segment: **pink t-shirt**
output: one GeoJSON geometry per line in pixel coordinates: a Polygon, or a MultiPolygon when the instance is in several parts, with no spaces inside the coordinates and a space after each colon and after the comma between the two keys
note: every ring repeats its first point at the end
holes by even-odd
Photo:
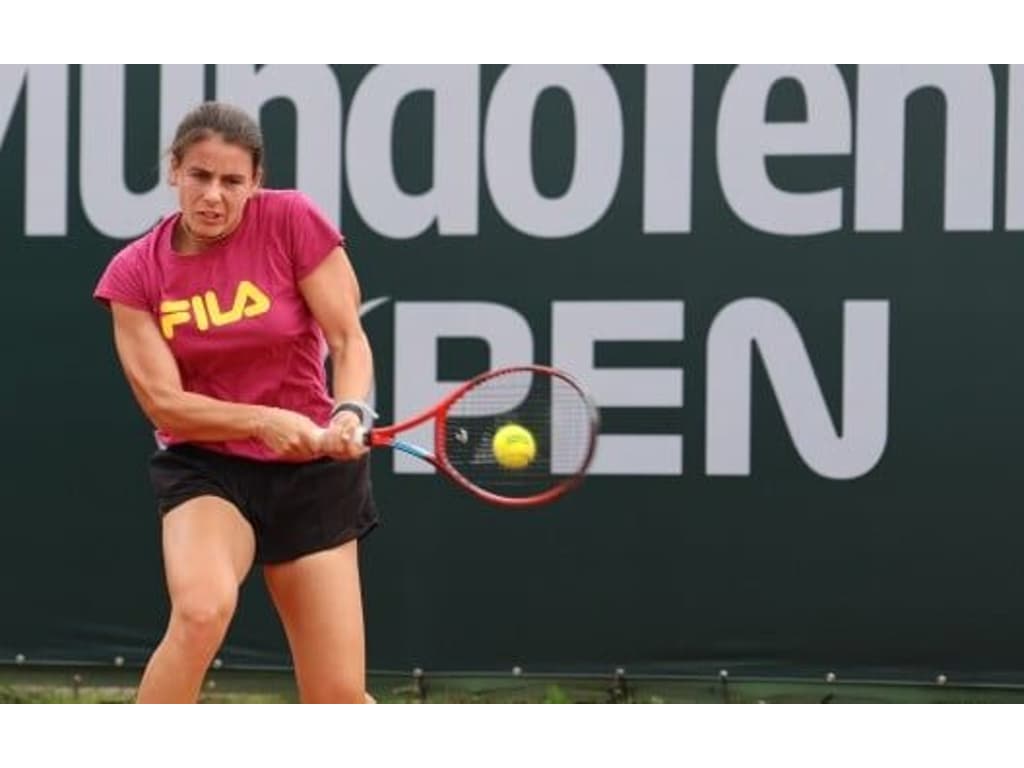
{"type": "MultiPolygon", "coordinates": [[[[172,234],[180,213],[164,218],[155,228],[120,251],[109,263],[93,294],[97,299],[151,311],[176,361],[185,390],[230,402],[275,406],[303,413],[322,426],[328,422],[332,402],[327,391],[324,363],[326,343],[296,284],[315,269],[335,247],[344,243],[343,237],[303,194],[295,191],[261,190],[248,201],[240,224],[231,235],[201,253],[181,254],[172,249],[172,234]]],[[[213,450],[258,459],[276,458],[260,440],[252,439],[201,444],[213,450]]],[[[173,435],[158,430],[157,439],[168,445],[183,441],[173,435]]]]}

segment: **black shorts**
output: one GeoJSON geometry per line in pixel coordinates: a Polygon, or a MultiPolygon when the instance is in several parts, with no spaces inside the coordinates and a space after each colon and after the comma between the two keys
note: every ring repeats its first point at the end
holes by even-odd
{"type": "Polygon", "coordinates": [[[256,542],[256,562],[264,564],[286,562],[314,552],[331,548],[366,535],[378,522],[370,481],[369,454],[356,461],[338,461],[326,458],[304,463],[265,461],[231,456],[186,444],[179,444],[155,452],[150,461],[150,474],[161,516],[190,499],[205,495],[217,496],[234,504],[253,528],[256,542]]]}

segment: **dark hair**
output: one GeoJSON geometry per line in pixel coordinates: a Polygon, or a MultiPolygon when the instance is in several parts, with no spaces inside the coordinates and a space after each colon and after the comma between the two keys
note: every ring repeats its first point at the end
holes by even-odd
{"type": "Polygon", "coordinates": [[[251,153],[254,173],[261,170],[263,157],[263,136],[258,123],[246,112],[234,106],[222,102],[210,101],[197,106],[185,115],[178,126],[169,152],[177,163],[181,162],[188,147],[213,135],[218,135],[226,142],[238,145],[251,153]]]}

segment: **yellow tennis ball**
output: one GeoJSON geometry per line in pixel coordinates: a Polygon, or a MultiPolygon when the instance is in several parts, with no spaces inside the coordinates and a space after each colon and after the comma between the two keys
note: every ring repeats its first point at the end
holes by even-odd
{"type": "Polygon", "coordinates": [[[530,431],[518,424],[511,423],[503,426],[495,433],[492,442],[492,447],[495,458],[500,465],[508,469],[523,469],[532,462],[536,454],[536,443],[530,431]]]}

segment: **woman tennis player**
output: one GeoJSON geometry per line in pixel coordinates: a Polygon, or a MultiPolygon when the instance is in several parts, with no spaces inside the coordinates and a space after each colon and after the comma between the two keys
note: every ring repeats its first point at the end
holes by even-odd
{"type": "Polygon", "coordinates": [[[258,124],[242,110],[212,101],[195,108],[179,124],[170,154],[170,178],[181,208],[114,256],[93,294],[111,308],[116,351],[137,402],[156,428],[160,447],[151,459],[150,473],[162,522],[162,549],[171,610],[166,633],[148,662],[137,694],[140,702],[196,702],[205,673],[223,640],[236,607],[238,588],[255,562],[261,564],[271,599],[284,625],[303,702],[359,702],[366,701],[364,631],[356,542],[376,524],[366,447],[351,438],[356,429],[370,427],[373,413],[364,403],[372,382],[372,352],[359,320],[360,290],[339,232],[300,192],[261,190],[263,142],[258,124]],[[325,345],[331,355],[333,393],[328,392],[324,366],[325,345]]]}

